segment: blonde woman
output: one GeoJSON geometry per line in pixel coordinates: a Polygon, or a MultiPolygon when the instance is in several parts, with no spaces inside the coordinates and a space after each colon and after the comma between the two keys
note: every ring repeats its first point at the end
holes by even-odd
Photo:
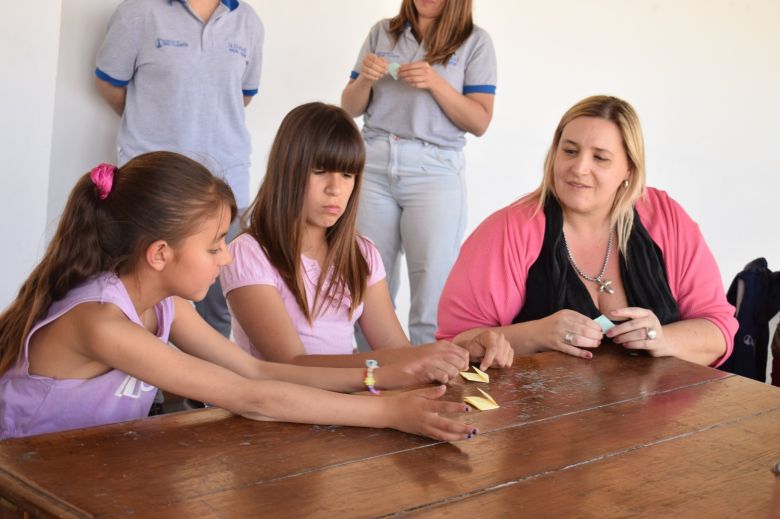
{"type": "Polygon", "coordinates": [[[358,230],[376,244],[384,264],[393,302],[398,291],[401,253],[405,253],[410,277],[411,301],[409,320],[410,339],[413,344],[432,342],[436,326],[436,310],[440,294],[448,273],[457,255],[466,223],[466,200],[463,152],[466,132],[481,136],[491,122],[496,84],[496,59],[491,39],[485,31],[472,23],[472,0],[403,0],[398,15],[374,25],[363,45],[349,83],[342,93],[342,107],[353,117],[363,115],[367,157],[358,218],[358,230]]]}
{"type": "Polygon", "coordinates": [[[635,111],[627,102],[613,97],[597,96],[586,98],[568,110],[560,121],[547,156],[542,184],[536,191],[488,217],[465,242],[440,300],[438,336],[458,343],[488,329],[503,333],[518,355],[553,350],[589,359],[605,337],[630,350],[646,350],[651,356],[673,356],[701,364],[718,366],[730,355],[737,326],[733,308],[726,300],[718,267],[695,222],[663,191],[646,187],[642,132],[635,111]],[[618,324],[606,333],[592,320],[602,314],[618,324]]]}

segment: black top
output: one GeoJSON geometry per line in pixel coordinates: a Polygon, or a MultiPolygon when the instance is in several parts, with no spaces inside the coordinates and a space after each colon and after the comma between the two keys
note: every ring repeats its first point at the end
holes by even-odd
{"type": "MultiPolygon", "coordinates": [[[[551,195],[545,203],[544,210],[546,222],[543,242],[539,256],[529,270],[527,278],[525,303],[512,323],[518,323],[541,319],[563,309],[570,309],[592,318],[598,317],[601,313],[594,303],[581,278],[570,264],[563,239],[563,217],[561,208],[556,199],[551,195]]],[[[627,248],[627,259],[619,252],[621,275],[629,306],[645,308],[653,311],[662,325],[680,320],[679,308],[671,293],[661,250],[652,240],[634,208],[634,221],[627,248]]]]}

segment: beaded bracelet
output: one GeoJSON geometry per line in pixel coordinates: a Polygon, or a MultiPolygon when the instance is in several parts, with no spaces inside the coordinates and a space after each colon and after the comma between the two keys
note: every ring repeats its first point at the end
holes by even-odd
{"type": "Polygon", "coordinates": [[[375,395],[379,395],[380,391],[375,388],[376,381],[373,375],[374,370],[380,366],[376,360],[367,360],[365,364],[366,366],[366,372],[362,383],[367,387],[368,391],[375,395]]]}

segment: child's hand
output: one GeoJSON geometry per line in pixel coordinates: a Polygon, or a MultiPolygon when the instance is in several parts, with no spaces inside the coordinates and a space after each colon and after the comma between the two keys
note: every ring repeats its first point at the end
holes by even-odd
{"type": "Polygon", "coordinates": [[[404,371],[414,377],[418,383],[427,383],[431,382],[445,384],[457,376],[460,371],[468,369],[469,365],[469,356],[466,350],[448,341],[438,341],[427,345],[415,347],[411,358],[402,363],[404,371]]]}
{"type": "Polygon", "coordinates": [[[480,365],[480,369],[484,370],[490,367],[497,367],[502,368],[511,367],[514,359],[514,351],[508,341],[503,334],[490,330],[486,330],[469,340],[464,346],[469,353],[470,358],[473,362],[481,359],[480,365]]]}
{"type": "Polygon", "coordinates": [[[463,403],[437,400],[447,391],[445,386],[432,387],[408,392],[396,396],[380,397],[386,404],[387,419],[390,427],[406,432],[444,441],[452,441],[468,439],[479,432],[473,426],[440,416],[447,413],[461,413],[469,411],[469,406],[463,403]]]}
{"type": "Polygon", "coordinates": [[[404,349],[400,356],[393,363],[383,365],[375,371],[377,386],[383,389],[392,389],[430,383],[445,384],[457,376],[459,372],[468,368],[468,351],[452,343],[445,341],[438,341],[427,345],[404,349]]]}

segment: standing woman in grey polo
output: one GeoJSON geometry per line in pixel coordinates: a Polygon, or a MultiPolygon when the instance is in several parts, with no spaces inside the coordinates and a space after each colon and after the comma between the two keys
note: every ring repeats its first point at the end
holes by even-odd
{"type": "Polygon", "coordinates": [[[375,23],[364,42],[350,80],[342,95],[342,108],[355,117],[363,115],[367,156],[358,219],[359,231],[374,241],[383,259],[393,302],[398,292],[401,253],[406,254],[411,290],[409,333],[413,345],[434,341],[438,300],[450,269],[456,259],[466,223],[466,201],[463,149],[466,131],[480,137],[491,122],[496,84],[496,59],[491,39],[485,31],[472,23],[472,0],[403,0],[398,16],[375,23]]]}
{"type": "MultiPolygon", "coordinates": [[[[212,166],[215,174],[223,176],[234,192],[239,208],[247,208],[249,201],[250,136],[245,124],[245,107],[258,91],[262,61],[263,25],[251,6],[238,0],[124,0],[111,17],[105,38],[98,53],[96,73],[98,90],[121,118],[117,139],[118,166],[141,153],[158,150],[176,151],[212,166]]],[[[227,337],[230,333],[230,315],[218,282],[212,286],[204,300],[196,304],[199,313],[215,328],[227,337]]]]}

